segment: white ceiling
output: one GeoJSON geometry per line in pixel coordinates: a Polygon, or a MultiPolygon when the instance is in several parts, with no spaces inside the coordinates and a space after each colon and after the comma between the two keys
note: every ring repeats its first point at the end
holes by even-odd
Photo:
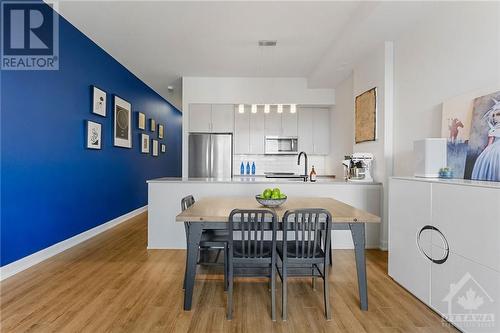
{"type": "Polygon", "coordinates": [[[335,2],[331,1],[275,2],[220,2],[204,1],[198,2],[143,1],[60,1],[59,13],[159,93],[168,98],[167,86],[172,85],[179,89],[181,76],[256,77],[307,77],[311,87],[331,88],[347,76],[357,58],[385,40],[393,38],[398,33],[412,25],[432,8],[429,3],[415,2],[335,2]],[[278,39],[278,47],[271,49],[259,48],[256,43],[260,39],[278,39]]]}

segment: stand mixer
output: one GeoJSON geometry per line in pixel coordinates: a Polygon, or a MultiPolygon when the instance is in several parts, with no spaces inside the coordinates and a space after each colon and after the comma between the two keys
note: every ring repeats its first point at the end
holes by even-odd
{"type": "Polygon", "coordinates": [[[345,156],[346,159],[341,162],[344,166],[344,180],[351,182],[374,182],[371,173],[371,166],[374,158],[372,153],[354,153],[350,156],[345,156]]]}

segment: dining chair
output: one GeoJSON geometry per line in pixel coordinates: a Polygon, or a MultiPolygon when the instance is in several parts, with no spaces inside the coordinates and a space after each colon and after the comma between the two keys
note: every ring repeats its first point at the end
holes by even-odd
{"type": "Polygon", "coordinates": [[[230,214],[228,220],[228,288],[227,319],[232,319],[233,297],[233,282],[235,274],[235,268],[241,268],[243,272],[237,272],[237,276],[245,276],[244,268],[251,268],[255,275],[251,276],[265,276],[270,278],[271,292],[271,317],[274,322],[276,319],[276,302],[275,297],[276,281],[276,250],[277,216],[273,211],[264,209],[250,210],[234,209],[230,214]],[[271,240],[266,240],[264,236],[268,230],[272,230],[272,235],[271,240]],[[255,273],[255,269],[263,269],[261,274],[255,273]]]}
{"type": "MultiPolygon", "coordinates": [[[[200,250],[213,250],[224,251],[224,290],[227,290],[227,244],[228,234],[227,230],[204,230],[202,233],[199,245],[198,252],[198,257],[201,258],[200,254],[200,250]]],[[[189,195],[181,199],[181,210],[184,211],[194,204],[195,202],[193,195],[189,195]]],[[[189,247],[189,228],[190,222],[184,222],[185,228],[187,250],[189,247]]],[[[217,255],[214,263],[211,263],[199,260],[197,264],[213,264],[217,262],[219,257],[219,252],[217,255]]],[[[183,289],[185,289],[186,282],[187,264],[187,255],[186,257],[185,272],[184,276],[183,289]]]]}
{"type": "Polygon", "coordinates": [[[294,274],[294,276],[312,276],[312,288],[315,289],[315,278],[319,275],[323,280],[325,315],[328,320],[332,319],[329,302],[329,282],[328,278],[331,247],[331,223],[332,219],[331,215],[327,210],[321,209],[298,209],[286,211],[282,218],[283,241],[278,244],[277,251],[278,255],[281,260],[281,273],[278,266],[278,274],[282,281],[282,319],[287,320],[287,281],[289,274],[288,270],[291,268],[301,268],[300,272],[304,271],[311,272],[310,274],[294,274]]]}

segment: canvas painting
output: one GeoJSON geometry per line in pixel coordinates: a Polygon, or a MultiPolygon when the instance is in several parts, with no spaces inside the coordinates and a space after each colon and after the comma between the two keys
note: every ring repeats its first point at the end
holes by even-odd
{"type": "Polygon", "coordinates": [[[140,112],[138,112],[138,129],[145,130],[146,126],[146,117],[144,113],[140,112]]]}
{"type": "Polygon", "coordinates": [[[106,115],[106,93],[100,89],[94,86],[93,87],[93,102],[92,113],[105,117],[106,115]]]}
{"type": "Polygon", "coordinates": [[[376,98],[377,100],[376,92],[376,88],[373,88],[356,97],[355,102],[355,142],[358,143],[369,141],[376,141],[376,98]]]}
{"type": "Polygon", "coordinates": [[[131,131],[131,104],[115,95],[114,100],[114,145],[119,147],[132,148],[131,131]]]}
{"type": "Polygon", "coordinates": [[[101,149],[102,135],[102,127],[100,123],[92,122],[93,121],[88,121],[86,122],[87,126],[87,148],[92,149],[101,149]]]}
{"type": "Polygon", "coordinates": [[[500,181],[500,91],[476,98],[473,103],[473,109],[470,134],[465,165],[465,178],[476,180],[500,181]]]}
{"type": "Polygon", "coordinates": [[[152,140],[153,142],[153,150],[152,155],[154,156],[158,156],[158,148],[159,150],[158,143],[160,143],[156,140],[152,140]]]}
{"type": "Polygon", "coordinates": [[[164,137],[164,128],[162,124],[159,124],[158,127],[158,137],[159,139],[163,139],[164,137]]]}
{"type": "Polygon", "coordinates": [[[497,90],[493,88],[486,88],[459,95],[443,102],[442,107],[442,122],[441,137],[447,138],[447,166],[452,169],[456,178],[464,178],[465,174],[465,167],[467,155],[468,145],[470,137],[473,111],[474,103],[474,99],[480,96],[486,95],[497,90]]]}
{"type": "Polygon", "coordinates": [[[141,134],[141,153],[148,153],[150,152],[149,145],[150,140],[149,135],[145,134],[141,134]]]}

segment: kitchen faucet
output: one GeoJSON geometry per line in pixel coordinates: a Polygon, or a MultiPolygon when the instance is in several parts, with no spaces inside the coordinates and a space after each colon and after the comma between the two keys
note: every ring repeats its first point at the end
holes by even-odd
{"type": "Polygon", "coordinates": [[[301,152],[300,152],[298,156],[297,165],[300,165],[301,156],[303,155],[305,160],[304,175],[303,173],[304,182],[307,182],[308,174],[308,159],[307,154],[303,151],[301,152]]]}

